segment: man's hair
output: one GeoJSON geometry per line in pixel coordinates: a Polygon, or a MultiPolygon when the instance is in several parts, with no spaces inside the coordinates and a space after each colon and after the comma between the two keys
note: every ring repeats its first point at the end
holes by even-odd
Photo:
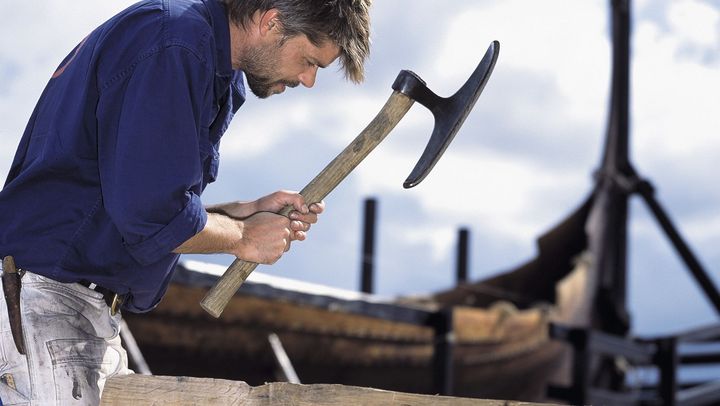
{"type": "Polygon", "coordinates": [[[255,12],[277,9],[279,13],[282,32],[286,39],[301,34],[306,35],[310,42],[319,47],[324,41],[329,40],[338,45],[341,51],[340,62],[345,72],[345,76],[357,84],[364,79],[364,63],[369,53],[370,43],[370,26],[369,10],[372,0],[222,0],[227,8],[231,21],[244,27],[249,23],[255,12]]]}

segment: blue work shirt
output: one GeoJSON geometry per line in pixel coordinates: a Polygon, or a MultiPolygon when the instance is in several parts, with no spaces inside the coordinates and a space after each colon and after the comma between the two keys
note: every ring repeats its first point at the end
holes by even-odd
{"type": "Polygon", "coordinates": [[[13,255],[19,267],[65,283],[86,280],[128,296],[124,308],[131,311],[147,311],[156,305],[166,290],[178,257],[172,251],[203,229],[208,218],[199,196],[217,174],[219,141],[235,112],[246,99],[242,72],[231,69],[229,21],[224,6],[216,0],[146,0],[129,7],[90,33],[62,62],[46,86],[24,132],[0,198],[0,256],[13,255]]]}

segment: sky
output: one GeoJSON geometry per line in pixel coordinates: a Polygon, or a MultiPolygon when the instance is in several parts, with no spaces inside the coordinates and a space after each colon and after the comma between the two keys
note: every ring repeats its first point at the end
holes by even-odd
{"type": "MultiPolygon", "coordinates": [[[[280,189],[300,190],[364,129],[391,94],[391,85],[400,70],[409,69],[419,74],[438,95],[449,96],[464,83],[493,39],[500,42],[500,55],[493,75],[462,129],[431,174],[417,187],[406,191],[401,185],[423,151],[433,127],[432,115],[416,104],[391,134],[326,200],[327,209],[305,242],[298,243],[275,265],[258,269],[262,272],[348,289],[358,289],[359,281],[363,199],[378,198],[376,293],[389,296],[431,293],[453,285],[458,227],[471,230],[470,277],[475,281],[513,268],[535,256],[536,238],[569,215],[593,189],[592,172],[598,167],[608,114],[610,66],[609,1],[531,0],[484,0],[468,1],[396,0],[375,2],[372,9],[372,49],[363,85],[346,83],[336,63],[320,72],[314,89],[297,88],[262,101],[250,95],[223,138],[219,179],[202,195],[205,203],[254,199],[280,189]]],[[[637,170],[655,184],[657,196],[716,283],[720,281],[720,188],[714,186],[720,152],[720,0],[641,0],[633,2],[631,121],[631,156],[637,170]]],[[[22,131],[45,84],[60,61],[88,32],[133,1],[45,0],[41,8],[33,2],[6,0],[0,3],[0,173],[6,174],[22,131]]],[[[630,207],[629,302],[634,332],[641,335],[669,333],[718,321],[718,315],[706,300],[641,201],[634,197],[630,207]]],[[[225,254],[190,258],[227,265],[233,259],[225,254]]]]}

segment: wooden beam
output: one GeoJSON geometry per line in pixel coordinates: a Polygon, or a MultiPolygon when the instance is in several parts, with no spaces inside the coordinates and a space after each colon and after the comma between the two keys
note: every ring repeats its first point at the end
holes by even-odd
{"type": "Polygon", "coordinates": [[[107,406],[118,405],[127,406],[156,405],[237,405],[254,406],[287,405],[310,406],[351,406],[355,405],[372,406],[399,406],[404,405],[425,406],[528,406],[537,404],[497,400],[487,400],[413,394],[331,384],[302,385],[286,383],[270,383],[254,388],[243,382],[217,379],[203,378],[139,375],[134,374],[112,378],[106,382],[100,405],[107,406]]]}
{"type": "Polygon", "coordinates": [[[155,376],[133,374],[110,378],[104,387],[101,399],[101,405],[126,405],[131,406],[138,405],[241,405],[249,399],[252,388],[244,382],[216,379],[162,376],[155,376]]]}

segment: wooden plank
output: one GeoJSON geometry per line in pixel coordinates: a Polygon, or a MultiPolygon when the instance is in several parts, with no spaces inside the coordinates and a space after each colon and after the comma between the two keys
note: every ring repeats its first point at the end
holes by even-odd
{"type": "Polygon", "coordinates": [[[312,406],[351,406],[355,405],[372,406],[452,406],[527,406],[540,404],[497,400],[488,400],[412,394],[349,386],[329,384],[302,385],[286,383],[270,383],[253,388],[244,382],[204,378],[134,375],[113,377],[106,383],[101,402],[103,406],[182,405],[235,405],[258,406],[283,405],[312,406]]]}
{"type": "Polygon", "coordinates": [[[184,377],[158,376],[132,374],[128,375],[113,377],[106,382],[101,399],[101,405],[133,406],[148,405],[246,405],[252,388],[244,382],[216,379],[184,377]]]}

